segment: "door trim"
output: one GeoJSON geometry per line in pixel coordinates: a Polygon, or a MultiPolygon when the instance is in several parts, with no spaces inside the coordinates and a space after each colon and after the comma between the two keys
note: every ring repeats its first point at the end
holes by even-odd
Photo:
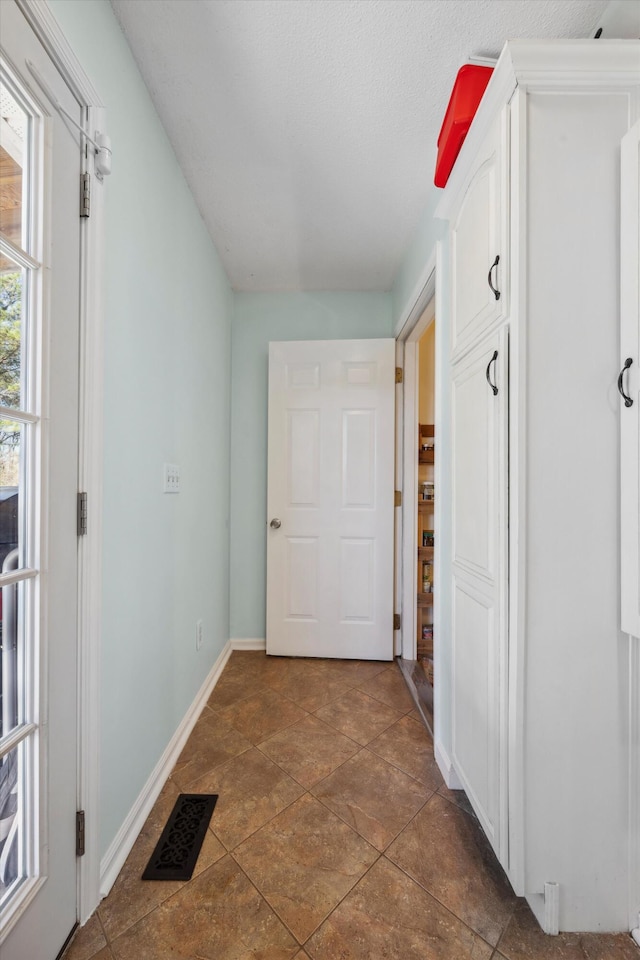
{"type": "MultiPolygon", "coordinates": [[[[103,339],[104,319],[102,289],[103,280],[104,186],[95,174],[93,157],[89,157],[86,170],[93,178],[91,217],[82,219],[80,243],[81,258],[80,279],[79,489],[88,491],[88,535],[79,541],[78,566],[78,768],[77,805],[85,811],[86,833],[85,855],[78,860],[77,919],[82,924],[87,920],[99,902],[99,747],[99,658],[101,641],[102,558],[103,393],[103,339]]],[[[85,129],[90,136],[105,128],[104,105],[45,0],[17,0],[17,4],[69,88],[85,111],[85,129]]]]}
{"type": "MultiPolygon", "coordinates": [[[[416,566],[417,492],[417,468],[415,450],[418,425],[417,368],[418,359],[417,342],[436,315],[437,291],[440,287],[441,264],[441,245],[439,241],[426,265],[415,291],[410,306],[396,327],[396,341],[404,350],[404,374],[402,414],[398,419],[402,437],[402,537],[396,544],[396,563],[401,572],[401,656],[405,659],[416,660],[415,575],[416,566]],[[422,323],[422,318],[430,304],[432,308],[429,318],[422,323]]],[[[438,345],[436,341],[436,385],[435,426],[437,437],[440,431],[439,414],[439,400],[438,345]]],[[[438,582],[439,573],[438,558],[439,552],[437,548],[434,553],[434,579],[438,582]]],[[[439,599],[436,594],[434,605],[434,625],[439,618],[439,599]]],[[[440,505],[436,498],[434,522],[440,524],[440,505]]],[[[439,465],[436,457],[434,476],[436,486],[439,481],[439,465]]]]}

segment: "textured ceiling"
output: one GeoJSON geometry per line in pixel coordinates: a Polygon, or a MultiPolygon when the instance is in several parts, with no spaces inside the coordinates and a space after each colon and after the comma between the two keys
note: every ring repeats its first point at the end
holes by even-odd
{"type": "Polygon", "coordinates": [[[471,55],[497,56],[507,38],[584,38],[592,34],[607,0],[111,0],[234,289],[249,291],[334,290],[389,290],[424,209],[432,182],[437,137],[456,71],[471,55]]]}

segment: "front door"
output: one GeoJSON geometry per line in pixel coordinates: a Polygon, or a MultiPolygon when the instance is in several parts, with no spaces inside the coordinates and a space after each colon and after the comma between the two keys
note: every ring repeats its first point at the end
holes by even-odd
{"type": "Polygon", "coordinates": [[[2,705],[0,720],[0,955],[5,960],[54,960],[76,922],[76,863],[75,824],[77,777],[77,567],[76,502],[78,467],[78,385],[80,226],[79,214],[80,150],[77,131],[61,117],[53,98],[80,123],[82,111],[13,0],[2,0],[0,148],[0,531],[0,583],[2,599],[0,678],[2,705]]]}
{"type": "Polygon", "coordinates": [[[267,577],[267,653],[277,655],[392,660],[393,654],[395,340],[379,340],[283,342],[269,344],[269,386],[267,577]]]}

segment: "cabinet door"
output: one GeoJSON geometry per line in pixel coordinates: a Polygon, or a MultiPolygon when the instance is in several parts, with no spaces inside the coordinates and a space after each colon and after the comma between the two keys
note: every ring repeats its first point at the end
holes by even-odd
{"type": "Polygon", "coordinates": [[[454,357],[458,355],[502,317],[506,315],[507,303],[507,246],[504,219],[506,188],[506,166],[503,156],[506,145],[506,126],[508,121],[506,112],[496,119],[480,151],[471,178],[451,225],[452,315],[452,349],[454,357]]]}
{"type": "Polygon", "coordinates": [[[621,434],[621,629],[632,636],[640,637],[640,352],[640,121],[622,139],[621,202],[621,345],[619,390],[621,434]]]}
{"type": "Polygon", "coordinates": [[[506,650],[507,488],[508,331],[504,327],[487,338],[454,367],[452,380],[453,504],[452,658],[453,664],[453,762],[473,806],[499,858],[506,858],[506,771],[507,659],[506,650]]]}

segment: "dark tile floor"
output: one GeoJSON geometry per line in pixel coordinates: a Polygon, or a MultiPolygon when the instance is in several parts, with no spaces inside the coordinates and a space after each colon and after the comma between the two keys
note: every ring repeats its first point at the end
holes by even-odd
{"type": "Polygon", "coordinates": [[[234,652],[113,888],[86,926],[78,931],[64,960],[640,960],[640,953],[628,936],[563,935],[549,938],[542,934],[525,902],[515,897],[462,792],[448,791],[433,758],[432,745],[395,664],[267,658],[263,653],[234,652]],[[218,793],[219,799],[193,878],[188,882],[141,882],[140,876],[180,791],[218,793]]]}

